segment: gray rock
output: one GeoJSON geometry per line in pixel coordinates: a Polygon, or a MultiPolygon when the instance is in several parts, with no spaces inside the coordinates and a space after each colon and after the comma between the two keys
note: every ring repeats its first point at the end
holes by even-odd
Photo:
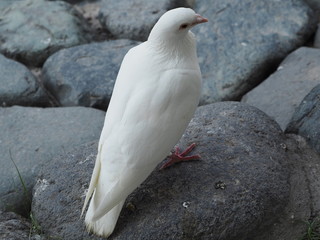
{"type": "Polygon", "coordinates": [[[74,147],[79,145],[99,138],[104,119],[104,112],[94,109],[78,107],[70,108],[29,108],[16,106],[8,108],[0,108],[0,157],[0,210],[4,210],[14,211],[26,215],[30,209],[31,205],[30,201],[31,189],[36,181],[36,177],[41,166],[48,164],[52,158],[65,151],[69,151],[74,147]],[[23,180],[26,190],[22,187],[23,180]],[[18,170],[14,167],[14,162],[17,166],[18,170]],[[20,173],[22,180],[18,178],[20,173]]]}
{"type": "Polygon", "coordinates": [[[61,0],[67,2],[71,4],[75,4],[80,3],[91,1],[96,1],[94,0],[61,0]]]}
{"type": "Polygon", "coordinates": [[[6,8],[1,13],[0,36],[0,52],[9,57],[17,60],[31,66],[41,66],[45,59],[53,53],[62,48],[66,48],[88,42],[89,38],[86,32],[86,23],[80,15],[70,4],[60,1],[29,0],[18,1],[6,8]]]}
{"type": "Polygon", "coordinates": [[[280,125],[282,129],[285,129],[293,114],[305,95],[314,87],[318,84],[320,84],[320,68],[319,64],[320,58],[320,50],[316,49],[302,47],[290,54],[280,65],[277,71],[257,87],[248,93],[243,97],[242,101],[258,108],[266,113],[277,121],[280,125]]]}
{"type": "Polygon", "coordinates": [[[101,7],[102,1],[93,0],[91,1],[83,1],[79,3],[76,3],[74,6],[78,12],[82,13],[81,14],[89,25],[90,33],[93,38],[93,41],[98,42],[104,41],[108,40],[113,39],[112,35],[102,26],[99,20],[99,12],[101,7]]]}
{"type": "Polygon", "coordinates": [[[288,166],[290,170],[290,200],[283,213],[277,221],[269,228],[266,231],[257,233],[253,240],[290,240],[301,239],[299,240],[312,239],[306,237],[307,231],[307,226],[306,222],[315,220],[320,215],[320,204],[319,200],[320,196],[320,156],[310,148],[303,137],[292,134],[288,134],[285,144],[286,150],[289,156],[288,166]]]}
{"type": "Polygon", "coordinates": [[[63,106],[82,106],[93,107],[106,110],[110,99],[119,68],[124,56],[128,50],[137,44],[137,42],[126,40],[117,40],[100,43],[92,43],[61,50],[48,58],[44,65],[42,74],[44,83],[46,87],[59,102],[63,106]]]}
{"type": "Polygon", "coordinates": [[[320,24],[318,24],[318,26],[314,40],[314,43],[313,44],[315,48],[320,48],[320,24]]]}
{"type": "Polygon", "coordinates": [[[23,0],[1,0],[0,3],[0,11],[5,8],[14,3],[14,2],[21,1],[23,0]]]}
{"type": "Polygon", "coordinates": [[[320,1],[318,0],[304,0],[307,4],[311,6],[312,8],[318,12],[319,15],[320,9],[320,1]]]}
{"type": "MultiPolygon", "coordinates": [[[[221,239],[236,240],[247,239],[259,227],[266,227],[281,213],[287,202],[289,193],[287,159],[287,155],[284,147],[285,137],[278,125],[259,110],[244,104],[227,102],[214,104],[198,108],[195,116],[180,142],[181,147],[194,142],[198,145],[195,151],[202,156],[201,160],[178,164],[162,171],[156,169],[141,186],[129,196],[121,213],[115,231],[109,239],[221,239]]],[[[65,239],[98,239],[85,233],[83,219],[79,219],[80,213],[94,164],[97,147],[96,142],[78,148],[65,155],[58,157],[45,166],[34,189],[32,210],[36,218],[48,234],[65,239]]]]}
{"type": "Polygon", "coordinates": [[[36,184],[33,190],[32,208],[32,212],[35,218],[39,223],[45,234],[56,238],[72,240],[85,239],[100,239],[87,233],[86,229],[83,223],[84,218],[80,219],[80,210],[82,207],[86,189],[91,176],[95,160],[97,148],[97,140],[78,147],[66,154],[58,156],[53,159],[41,170],[36,184]],[[51,199],[46,199],[46,196],[50,196],[51,199]]]}
{"type": "Polygon", "coordinates": [[[320,84],[318,84],[303,100],[295,112],[285,132],[291,133],[295,133],[300,135],[306,138],[307,142],[320,154],[320,84]]]}
{"type": "Polygon", "coordinates": [[[40,86],[33,74],[23,65],[19,63],[7,58],[0,54],[0,105],[3,106],[21,105],[26,106],[49,106],[49,100],[44,90],[40,86]]]}
{"type": "Polygon", "coordinates": [[[160,17],[163,14],[168,10],[178,7],[188,7],[190,1],[186,0],[160,0],[156,1],[136,0],[132,1],[126,0],[115,1],[111,0],[102,0],[101,9],[100,8],[99,18],[102,25],[116,38],[126,38],[141,41],[145,41],[148,37],[149,33],[156,22],[160,17]]]}
{"type": "Polygon", "coordinates": [[[30,222],[29,222],[24,218],[12,212],[4,212],[0,211],[0,239],[7,240],[27,240],[25,239],[32,240],[43,240],[45,239],[38,235],[31,236],[30,234],[32,231],[32,226],[30,222]]]}
{"type": "Polygon", "coordinates": [[[312,13],[308,6],[301,1],[290,0],[286,1],[273,0],[267,1],[245,0],[246,1],[228,0],[218,0],[213,2],[209,0],[196,1],[195,10],[200,14],[209,18],[209,23],[200,25],[194,28],[194,32],[198,40],[198,53],[203,79],[203,95],[201,101],[202,104],[224,100],[239,100],[244,94],[266,78],[274,69],[277,63],[290,52],[305,42],[314,31],[316,18],[312,13]]]}

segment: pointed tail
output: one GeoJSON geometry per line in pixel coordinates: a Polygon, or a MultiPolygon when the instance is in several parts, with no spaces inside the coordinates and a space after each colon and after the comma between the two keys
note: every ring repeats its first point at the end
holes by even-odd
{"type": "Polygon", "coordinates": [[[99,178],[101,166],[100,153],[100,147],[99,149],[96,160],[93,172],[88,190],[86,196],[85,200],[81,213],[81,217],[82,217],[88,203],[95,189],[99,178]]]}

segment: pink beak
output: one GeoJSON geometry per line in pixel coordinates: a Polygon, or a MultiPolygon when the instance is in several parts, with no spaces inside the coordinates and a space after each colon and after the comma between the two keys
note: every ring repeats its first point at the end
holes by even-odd
{"type": "Polygon", "coordinates": [[[202,15],[196,14],[196,20],[195,24],[198,24],[208,22],[208,19],[201,16],[202,15]]]}

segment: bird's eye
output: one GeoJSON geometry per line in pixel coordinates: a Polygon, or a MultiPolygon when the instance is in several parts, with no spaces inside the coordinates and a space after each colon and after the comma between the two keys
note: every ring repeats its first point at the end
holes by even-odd
{"type": "Polygon", "coordinates": [[[181,24],[179,29],[185,29],[189,26],[188,25],[186,22],[185,24],[181,24]]]}

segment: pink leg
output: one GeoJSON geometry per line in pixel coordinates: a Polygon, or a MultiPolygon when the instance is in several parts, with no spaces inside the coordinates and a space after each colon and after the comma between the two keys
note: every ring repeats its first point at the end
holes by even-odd
{"type": "Polygon", "coordinates": [[[176,147],[175,152],[171,154],[168,158],[170,159],[160,167],[160,171],[161,170],[170,166],[174,164],[175,163],[185,161],[194,160],[198,160],[200,159],[200,155],[197,155],[187,156],[195,147],[196,145],[197,144],[193,143],[184,151],[181,154],[179,147],[176,147]]]}

